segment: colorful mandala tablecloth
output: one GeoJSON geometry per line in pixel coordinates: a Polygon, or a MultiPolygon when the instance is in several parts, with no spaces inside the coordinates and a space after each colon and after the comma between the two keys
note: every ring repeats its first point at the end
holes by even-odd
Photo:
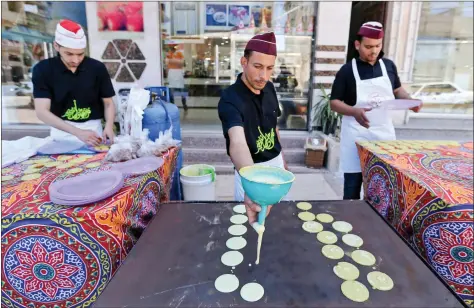
{"type": "Polygon", "coordinates": [[[171,181],[179,148],[170,148],[163,156],[165,163],[157,171],[141,176],[127,178],[122,189],[113,196],[100,202],[82,207],[68,207],[55,204],[49,200],[48,187],[55,180],[96,171],[110,169],[110,164],[103,162],[105,154],[91,155],[36,156],[25,162],[2,169],[2,258],[2,271],[1,275],[2,291],[2,306],[11,307],[86,307],[92,304],[103,290],[159,208],[159,204],[169,200],[171,181]],[[36,174],[32,178],[37,177],[39,172],[40,177],[29,181],[22,177],[26,174],[36,174]],[[83,168],[81,173],[71,174],[66,171],[77,168],[83,168]]]}
{"type": "Polygon", "coordinates": [[[474,306],[474,269],[473,158],[473,143],[422,141],[386,141],[382,142],[359,142],[358,147],[364,181],[364,190],[366,199],[425,259],[432,267],[468,305],[474,306]]]}

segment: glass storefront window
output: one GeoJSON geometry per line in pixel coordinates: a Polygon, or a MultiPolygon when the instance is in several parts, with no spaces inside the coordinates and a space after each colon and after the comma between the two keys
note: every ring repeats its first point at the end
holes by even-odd
{"type": "Polygon", "coordinates": [[[161,2],[161,15],[163,70],[164,84],[171,88],[173,102],[182,108],[184,124],[220,124],[216,111],[221,91],[233,83],[241,70],[240,59],[243,55],[246,43],[255,34],[272,31],[276,33],[278,56],[272,80],[278,93],[282,115],[279,120],[279,127],[283,129],[307,129],[307,111],[311,86],[312,48],[314,40],[315,2],[167,2],[161,2]]]}
{"type": "Polygon", "coordinates": [[[408,87],[414,97],[422,99],[424,103],[423,112],[440,113],[473,114],[473,2],[423,2],[419,25],[412,77],[413,83],[408,87]]]}
{"type": "Polygon", "coordinates": [[[85,2],[77,2],[23,1],[21,2],[2,2],[2,42],[2,48],[1,52],[2,60],[1,74],[2,78],[2,124],[43,124],[35,115],[33,100],[33,86],[31,81],[33,65],[44,59],[55,56],[53,45],[55,28],[58,21],[65,17],[80,23],[87,32],[85,2]]]}

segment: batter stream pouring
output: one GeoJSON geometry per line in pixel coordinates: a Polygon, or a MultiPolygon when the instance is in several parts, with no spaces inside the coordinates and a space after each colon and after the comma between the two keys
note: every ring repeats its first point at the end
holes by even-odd
{"type": "Polygon", "coordinates": [[[261,210],[258,215],[258,221],[253,223],[252,226],[258,234],[257,259],[255,264],[259,264],[260,254],[260,250],[265,229],[265,221],[267,210],[267,206],[271,205],[275,205],[280,202],[283,197],[287,194],[290,189],[295,178],[294,174],[282,168],[258,165],[246,166],[239,171],[241,177],[243,189],[245,193],[252,201],[260,206],[261,210]]]}

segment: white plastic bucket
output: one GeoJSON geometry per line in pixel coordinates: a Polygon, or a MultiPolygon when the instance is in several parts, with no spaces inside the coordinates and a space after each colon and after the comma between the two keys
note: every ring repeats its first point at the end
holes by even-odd
{"type": "Polygon", "coordinates": [[[204,164],[196,164],[194,165],[190,165],[185,167],[180,170],[180,181],[182,185],[183,195],[185,201],[216,201],[215,190],[215,179],[216,181],[215,169],[213,166],[204,164]]]}

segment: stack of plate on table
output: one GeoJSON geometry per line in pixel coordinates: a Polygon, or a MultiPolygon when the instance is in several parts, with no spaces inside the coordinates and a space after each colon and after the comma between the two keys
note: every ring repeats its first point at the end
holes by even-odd
{"type": "Polygon", "coordinates": [[[111,170],[103,171],[99,171],[62,180],[56,181],[49,186],[49,190],[50,200],[56,204],[68,206],[78,206],[90,204],[103,200],[117,193],[123,186],[125,177],[144,174],[154,171],[161,167],[164,162],[163,158],[153,157],[144,157],[125,162],[114,164],[111,170]]]}

